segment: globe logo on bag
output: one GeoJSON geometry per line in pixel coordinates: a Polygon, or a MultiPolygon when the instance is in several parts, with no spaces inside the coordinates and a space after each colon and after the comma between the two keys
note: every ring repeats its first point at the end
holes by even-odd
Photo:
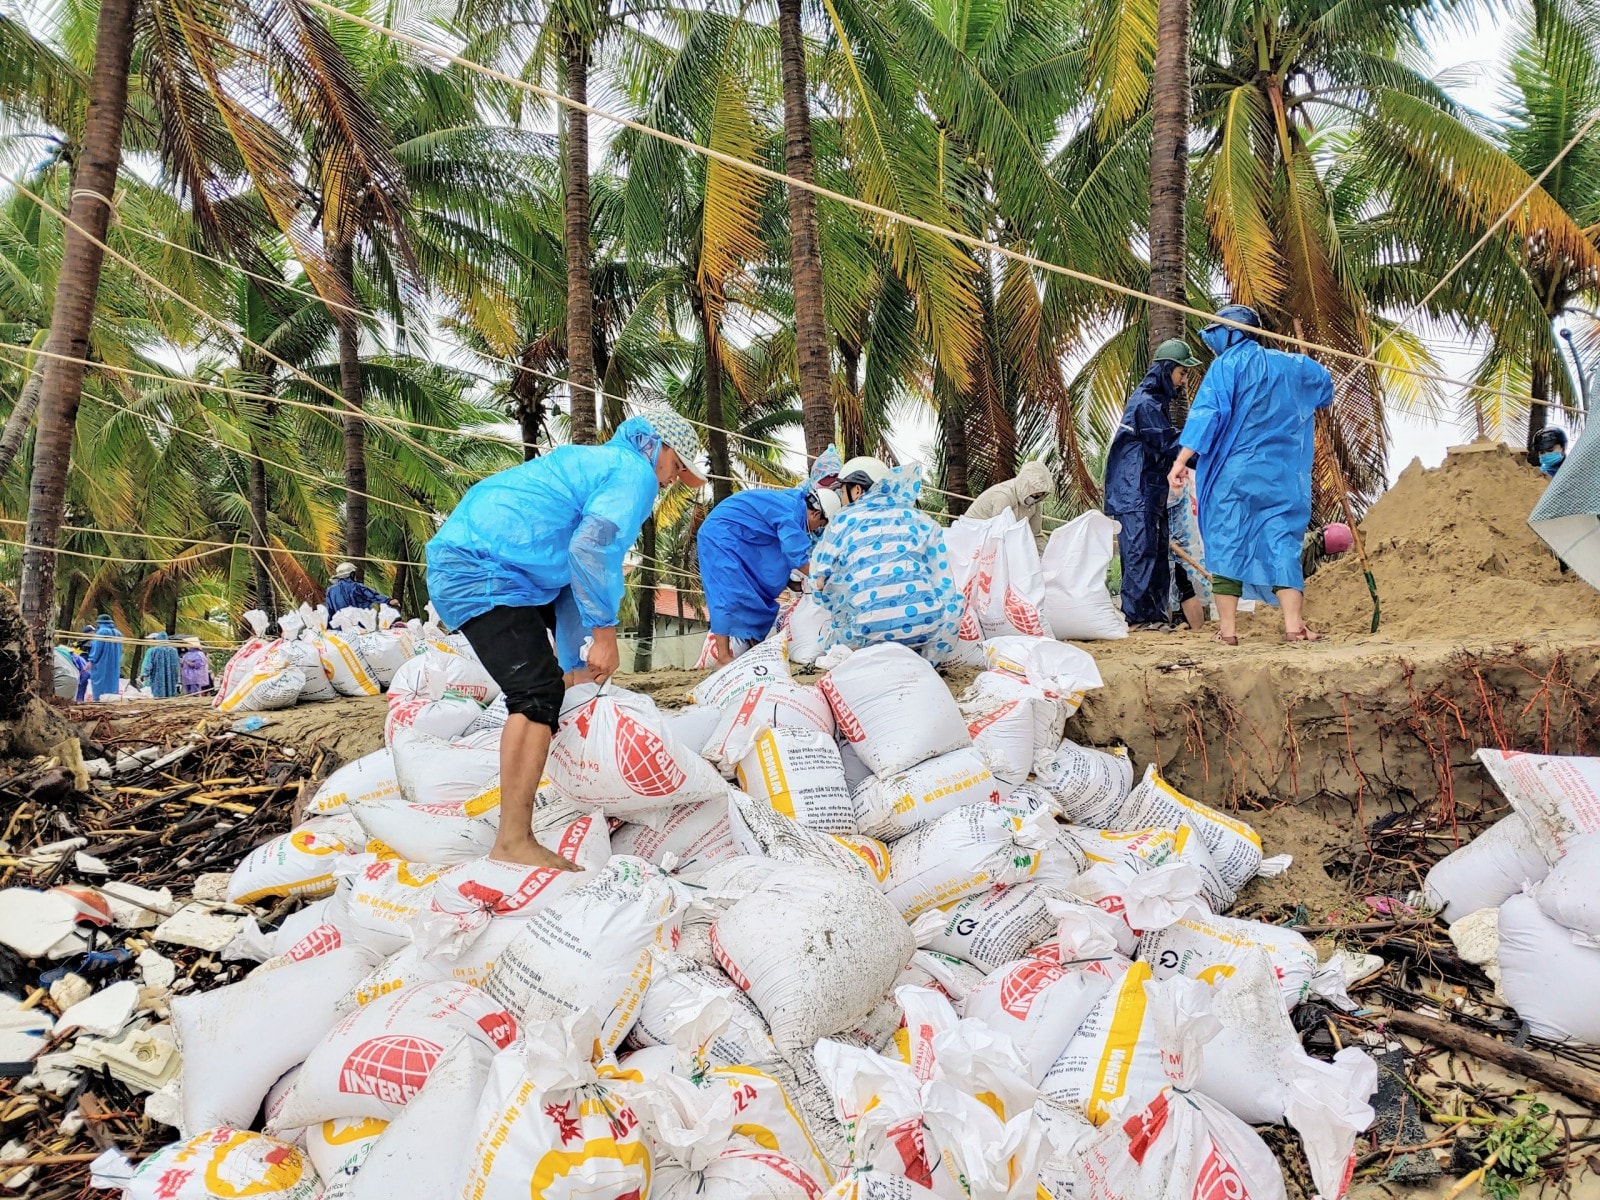
{"type": "Polygon", "coordinates": [[[338,1090],[348,1094],[372,1096],[387,1103],[402,1105],[408,1102],[421,1088],[443,1052],[443,1047],[426,1039],[405,1035],[392,1035],[375,1038],[362,1043],[351,1052],[340,1072],[338,1090]]]}
{"type": "Polygon", "coordinates": [[[645,725],[619,712],[616,737],[616,765],[623,779],[637,795],[645,797],[667,797],[681,789],[687,780],[686,774],[677,764],[663,740],[645,725]]]}
{"type": "Polygon", "coordinates": [[[1005,596],[1004,609],[1007,621],[1023,634],[1035,636],[1048,636],[1045,632],[1038,609],[1012,588],[1008,586],[1005,596]]]}
{"type": "Polygon", "coordinates": [[[1065,970],[1060,966],[1036,960],[1020,960],[1018,965],[1008,972],[1001,985],[999,1000],[1003,1011],[1020,1020],[1027,1018],[1033,1002],[1042,991],[1065,976],[1065,970]]]}

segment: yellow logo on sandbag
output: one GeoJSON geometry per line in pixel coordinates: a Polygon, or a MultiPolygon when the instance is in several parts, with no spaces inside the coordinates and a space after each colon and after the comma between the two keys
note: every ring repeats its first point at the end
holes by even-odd
{"type": "MultiPolygon", "coordinates": [[[[626,1142],[619,1145],[613,1138],[588,1138],[577,1151],[551,1150],[542,1156],[530,1179],[530,1200],[552,1200],[569,1195],[569,1189],[555,1187],[556,1181],[578,1171],[582,1173],[575,1186],[583,1188],[605,1188],[608,1195],[610,1186],[624,1185],[635,1177],[635,1172],[643,1171],[643,1185],[628,1192],[616,1192],[616,1200],[634,1200],[648,1194],[651,1171],[650,1155],[640,1142],[626,1142]]],[[[572,1196],[603,1193],[571,1191],[572,1196]]]]}
{"type": "Polygon", "coordinates": [[[498,808],[501,803],[501,787],[497,782],[494,786],[464,802],[463,809],[466,816],[473,817],[481,816],[498,808]]]}
{"type": "Polygon", "coordinates": [[[305,1162],[299,1150],[286,1144],[261,1145],[271,1140],[254,1133],[237,1131],[214,1150],[205,1168],[205,1181],[210,1194],[220,1200],[235,1200],[285,1191],[299,1182],[305,1173],[305,1162]]]}
{"type": "Polygon", "coordinates": [[[342,843],[332,839],[320,839],[314,830],[302,829],[292,832],[289,839],[292,847],[302,853],[319,856],[343,852],[345,848],[342,843]]]}
{"type": "Polygon", "coordinates": [[[344,1145],[380,1135],[387,1127],[388,1121],[377,1118],[368,1117],[357,1119],[333,1119],[322,1122],[321,1135],[329,1145],[344,1145]]]}

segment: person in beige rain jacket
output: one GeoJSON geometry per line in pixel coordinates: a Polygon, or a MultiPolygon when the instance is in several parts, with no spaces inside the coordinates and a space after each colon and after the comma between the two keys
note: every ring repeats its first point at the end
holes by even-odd
{"type": "Polygon", "coordinates": [[[988,488],[975,499],[964,515],[977,520],[989,519],[1008,509],[1017,517],[1027,521],[1041,551],[1046,540],[1042,532],[1043,503],[1055,492],[1055,480],[1043,462],[1035,460],[1025,463],[1015,477],[988,488]]]}

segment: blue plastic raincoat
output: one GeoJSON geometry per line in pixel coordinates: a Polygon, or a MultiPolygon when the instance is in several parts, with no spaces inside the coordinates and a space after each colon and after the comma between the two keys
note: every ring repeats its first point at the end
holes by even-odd
{"type": "Polygon", "coordinates": [[[1167,477],[1178,449],[1178,436],[1170,415],[1170,405],[1177,392],[1172,380],[1173,362],[1155,361],[1127,401],[1123,418],[1107,455],[1104,511],[1122,524],[1118,542],[1121,565],[1121,609],[1130,624],[1147,624],[1167,621],[1171,581],[1167,477]]]}
{"type": "MultiPolygon", "coordinates": [[[[122,644],[116,641],[94,640],[91,644],[87,657],[91,667],[90,684],[93,696],[97,700],[120,695],[122,652],[122,644]]],[[[103,637],[119,638],[124,635],[115,625],[109,615],[101,614],[94,632],[103,637]]]]}
{"type": "Polygon", "coordinates": [[[1330,373],[1309,357],[1267,349],[1235,330],[1226,327],[1205,331],[1201,336],[1218,357],[1208,369],[1192,404],[1180,441],[1198,455],[1195,469],[1200,528],[1208,571],[1244,583],[1244,597],[1276,604],[1275,588],[1303,588],[1300,551],[1310,516],[1315,411],[1332,404],[1333,388],[1330,373]]]}
{"type": "Polygon", "coordinates": [[[955,651],[965,602],[952,577],[943,528],[915,507],[922,486],[920,467],[899,467],[829,522],[812,556],[811,578],[818,600],[830,615],[830,627],[824,631],[824,645],[845,644],[858,648],[881,642],[895,642],[910,646],[932,662],[941,662],[955,651]]]}
{"type": "Polygon", "coordinates": [[[328,585],[325,595],[325,605],[330,617],[347,608],[370,609],[387,603],[387,597],[354,579],[336,579],[328,585]]]}
{"type": "Polygon", "coordinates": [[[806,488],[778,490],[754,489],[740,491],[715,506],[703,522],[697,540],[701,580],[713,633],[756,642],[767,637],[778,615],[777,597],[787,587],[791,574],[810,559],[813,540],[807,528],[806,488]]]}
{"type": "Polygon", "coordinates": [[[660,489],[653,469],[661,442],[646,418],[633,417],[624,422],[604,447],[562,446],[538,458],[490,476],[472,487],[427,546],[429,596],[441,619],[453,629],[495,607],[556,605],[556,641],[564,670],[580,666],[579,647],[589,628],[615,626],[624,590],[623,559],[652,510],[660,489]]]}
{"type": "MultiPolygon", "coordinates": [[[[150,647],[146,657],[143,674],[152,696],[156,698],[171,698],[179,695],[179,654],[175,647],[166,645],[150,647]]],[[[166,641],[168,636],[163,632],[149,634],[149,640],[166,641]]]]}

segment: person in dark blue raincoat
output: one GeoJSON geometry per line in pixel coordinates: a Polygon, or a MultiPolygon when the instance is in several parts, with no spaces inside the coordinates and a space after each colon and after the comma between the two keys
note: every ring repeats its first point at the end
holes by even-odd
{"type": "MultiPolygon", "coordinates": [[[[76,648],[73,658],[79,669],[79,679],[75,699],[75,703],[85,703],[90,697],[92,665],[87,655],[87,647],[92,648],[93,642],[86,642],[76,648]]],[[[95,626],[87,625],[82,630],[83,634],[88,635],[95,633],[95,626]]]]}
{"type": "MultiPolygon", "coordinates": [[[[171,698],[179,695],[179,655],[177,649],[170,645],[161,645],[150,648],[146,657],[142,673],[153,698],[171,698]]],[[[167,634],[163,632],[150,633],[147,640],[162,642],[167,642],[167,634]]]]}
{"type": "Polygon", "coordinates": [[[736,493],[714,506],[696,535],[700,576],[709,615],[716,662],[721,665],[732,661],[740,652],[769,635],[778,614],[778,596],[789,586],[792,575],[807,569],[816,537],[843,504],[833,490],[809,484],[800,488],[774,489],[751,488],[736,493]]]}
{"type": "Polygon", "coordinates": [[[1133,629],[1165,628],[1169,625],[1170,555],[1168,475],[1178,449],[1178,434],[1171,417],[1171,404],[1185,384],[1188,371],[1200,365],[1190,346],[1181,339],[1170,339],[1160,345],[1146,374],[1129,398],[1122,419],[1107,456],[1104,511],[1120,523],[1121,608],[1133,629]]]}
{"type": "Polygon", "coordinates": [[[624,591],[623,560],[655,506],[661,488],[680,480],[695,488],[704,484],[698,437],[683,417],[664,408],[627,418],[604,446],[567,445],[481,480],[468,491],[426,548],[430,599],[441,620],[462,632],[487,672],[500,685],[509,715],[500,737],[500,821],[490,858],[556,870],[575,867],[538,844],[531,829],[535,798],[568,683],[582,678],[602,683],[619,668],[617,628],[624,591]],[[586,663],[578,655],[585,633],[594,639],[586,663]]]}
{"type": "Polygon", "coordinates": [[[124,636],[108,614],[100,614],[94,631],[99,637],[91,643],[88,655],[91,670],[90,681],[93,699],[102,700],[119,696],[121,683],[122,647],[121,642],[113,640],[124,636]]]}
{"type": "Polygon", "coordinates": [[[1308,356],[1266,349],[1247,329],[1261,327],[1258,314],[1246,306],[1226,306],[1217,317],[1249,328],[1219,323],[1209,326],[1201,336],[1217,357],[1207,371],[1188,414],[1169,482],[1181,487],[1194,460],[1200,530],[1219,618],[1219,641],[1237,645],[1236,614],[1241,597],[1282,605],[1285,639],[1292,642],[1321,640],[1304,622],[1301,551],[1311,512],[1311,472],[1315,442],[1315,412],[1333,403],[1331,374],[1308,356]]]}

